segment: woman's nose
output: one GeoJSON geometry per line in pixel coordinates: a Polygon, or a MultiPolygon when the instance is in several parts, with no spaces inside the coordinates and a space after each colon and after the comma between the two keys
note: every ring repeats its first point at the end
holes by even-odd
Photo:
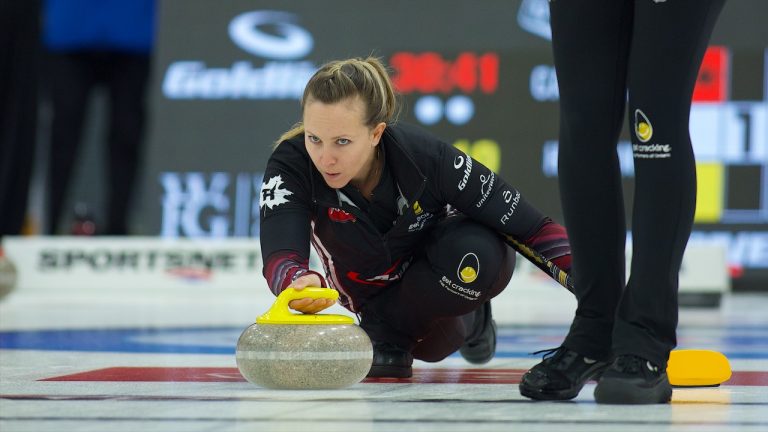
{"type": "Polygon", "coordinates": [[[320,160],[321,165],[326,166],[332,166],[336,163],[337,159],[333,153],[333,152],[325,148],[320,151],[319,161],[320,160]]]}

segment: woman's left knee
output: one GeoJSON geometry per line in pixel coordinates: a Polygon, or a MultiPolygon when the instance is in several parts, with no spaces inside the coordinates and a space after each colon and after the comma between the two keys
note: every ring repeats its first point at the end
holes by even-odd
{"type": "Polygon", "coordinates": [[[515,261],[515,253],[503,240],[499,233],[481,224],[466,219],[440,230],[427,249],[427,256],[433,268],[441,273],[441,283],[472,297],[489,299],[496,295],[507,285],[514,269],[515,261]]]}

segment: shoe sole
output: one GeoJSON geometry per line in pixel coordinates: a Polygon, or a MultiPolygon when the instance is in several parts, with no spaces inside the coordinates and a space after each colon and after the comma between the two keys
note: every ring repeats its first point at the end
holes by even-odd
{"type": "Polygon", "coordinates": [[[566,389],[554,391],[547,391],[526,385],[522,380],[519,386],[519,390],[522,395],[531,399],[538,400],[554,401],[561,400],[570,400],[578,396],[584,385],[591,380],[599,380],[605,370],[608,368],[609,364],[604,364],[594,369],[589,375],[580,385],[566,389]]]}
{"type": "Polygon", "coordinates": [[[412,377],[413,373],[411,366],[403,367],[405,366],[379,365],[372,365],[366,377],[373,378],[408,378],[412,377]]]}
{"type": "Polygon", "coordinates": [[[639,387],[631,383],[624,379],[612,378],[605,378],[600,381],[594,392],[594,396],[597,403],[602,404],[664,404],[670,402],[672,394],[672,388],[665,373],[662,380],[653,387],[639,387]]]}

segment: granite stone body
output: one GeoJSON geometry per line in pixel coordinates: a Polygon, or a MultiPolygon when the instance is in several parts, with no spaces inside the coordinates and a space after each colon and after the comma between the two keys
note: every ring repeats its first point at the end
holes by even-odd
{"type": "Polygon", "coordinates": [[[366,333],[355,324],[253,324],[242,333],[237,343],[236,356],[237,365],[240,372],[249,382],[263,387],[275,389],[335,389],[347,387],[360,382],[370,370],[373,356],[372,344],[366,333]]]}

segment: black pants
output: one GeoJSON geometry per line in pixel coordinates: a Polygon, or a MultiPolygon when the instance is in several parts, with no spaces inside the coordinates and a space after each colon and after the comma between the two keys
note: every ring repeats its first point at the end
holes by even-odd
{"type": "Polygon", "coordinates": [[[30,0],[21,2],[11,1],[0,1],[0,239],[4,235],[17,235],[21,232],[27,208],[28,195],[35,145],[36,130],[39,26],[40,0],[30,0]]]}
{"type": "Polygon", "coordinates": [[[439,361],[458,350],[471,330],[472,314],[486,302],[500,293],[508,284],[513,272],[515,263],[515,253],[496,232],[463,216],[453,216],[442,221],[432,232],[422,254],[416,258],[399,283],[370,300],[362,306],[361,325],[374,341],[391,343],[410,350],[417,359],[434,362],[439,361]]]}
{"type": "Polygon", "coordinates": [[[636,354],[665,367],[670,350],[676,346],[678,272],[693,222],[696,190],[695,162],[688,130],[690,103],[700,63],[724,0],[669,0],[658,3],[652,0],[553,0],[550,4],[554,54],[560,92],[561,121],[560,126],[559,179],[565,223],[572,246],[574,279],[578,304],[576,315],[564,345],[592,358],[605,358],[612,354],[636,354]],[[629,120],[635,167],[635,189],[632,222],[633,255],[629,282],[625,285],[625,219],[621,177],[616,148],[629,92],[629,120]]]}
{"type": "Polygon", "coordinates": [[[53,119],[51,127],[50,157],[48,179],[49,192],[48,215],[48,233],[57,234],[72,174],[72,170],[81,142],[85,112],[90,93],[96,85],[104,84],[108,90],[109,104],[109,120],[107,144],[108,173],[107,177],[106,224],[101,233],[119,235],[127,233],[127,218],[134,189],[145,123],[145,96],[150,64],[148,55],[117,52],[78,52],[63,54],[51,54],[48,68],[49,74],[47,79],[53,110],[53,119]]]}

